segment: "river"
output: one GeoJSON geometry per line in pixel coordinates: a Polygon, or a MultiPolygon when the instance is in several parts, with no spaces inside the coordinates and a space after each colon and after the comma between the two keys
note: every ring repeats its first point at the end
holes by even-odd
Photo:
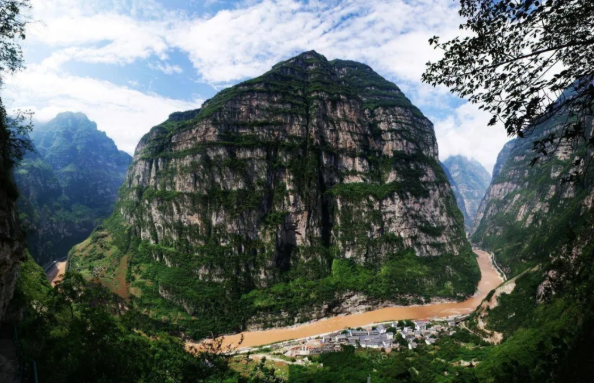
{"type": "Polygon", "coordinates": [[[61,280],[63,276],[65,273],[67,261],[64,261],[60,262],[56,262],[53,267],[50,268],[46,273],[48,279],[52,286],[54,286],[55,285],[57,281],[61,280]]]}
{"type": "Polygon", "coordinates": [[[224,340],[224,346],[236,347],[241,337],[245,337],[239,348],[253,347],[287,340],[303,338],[340,330],[349,327],[354,328],[380,322],[405,319],[426,319],[436,317],[444,317],[467,314],[471,312],[479,305],[489,292],[503,282],[503,280],[493,265],[487,252],[475,250],[481,273],[481,277],[476,294],[463,302],[440,303],[412,306],[398,306],[378,309],[357,314],[343,315],[286,328],[278,328],[260,331],[250,331],[239,334],[226,336],[224,340]]]}

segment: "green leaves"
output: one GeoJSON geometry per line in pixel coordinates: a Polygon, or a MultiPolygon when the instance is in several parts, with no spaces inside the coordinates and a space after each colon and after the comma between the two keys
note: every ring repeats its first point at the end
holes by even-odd
{"type": "MultiPolygon", "coordinates": [[[[442,43],[434,36],[428,42],[443,53],[443,59],[429,64],[421,79],[432,86],[445,85],[461,97],[465,97],[493,115],[489,125],[494,125],[500,120],[509,134],[523,137],[533,131],[536,125],[572,109],[578,119],[583,119],[592,114],[594,91],[589,90],[594,77],[594,29],[594,2],[581,0],[549,0],[544,3],[532,0],[461,0],[460,14],[467,19],[460,30],[471,32],[471,37],[457,38],[442,43]]],[[[535,153],[540,157],[550,156],[560,142],[583,143],[587,136],[582,134],[571,137],[561,136],[545,150],[535,153]]]]}

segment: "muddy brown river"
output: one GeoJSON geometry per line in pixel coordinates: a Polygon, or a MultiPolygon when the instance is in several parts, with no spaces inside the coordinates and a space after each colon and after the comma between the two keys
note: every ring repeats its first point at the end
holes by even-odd
{"type": "Polygon", "coordinates": [[[47,273],[47,277],[52,286],[55,286],[56,282],[62,279],[65,273],[67,261],[62,261],[64,262],[57,262],[47,273]]]}
{"type": "Polygon", "coordinates": [[[242,335],[244,339],[239,348],[253,347],[287,340],[303,338],[340,330],[349,327],[354,328],[374,323],[405,319],[426,319],[436,317],[446,317],[471,313],[477,307],[489,292],[503,282],[500,276],[492,264],[488,253],[480,250],[474,250],[478,257],[478,262],[481,272],[481,278],[475,295],[463,302],[442,303],[414,306],[398,306],[378,309],[357,314],[343,315],[286,328],[278,328],[260,331],[250,331],[239,334],[226,336],[223,345],[236,347],[242,335]]]}

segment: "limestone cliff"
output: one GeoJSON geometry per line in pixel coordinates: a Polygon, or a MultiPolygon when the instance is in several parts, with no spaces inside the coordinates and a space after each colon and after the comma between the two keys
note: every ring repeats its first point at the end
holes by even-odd
{"type": "Polygon", "coordinates": [[[447,168],[453,182],[452,188],[458,204],[459,209],[461,210],[465,218],[465,225],[468,230],[472,227],[472,223],[476,214],[477,210],[491,179],[490,175],[484,167],[477,161],[460,155],[448,157],[444,162],[444,166],[447,168]]]}
{"type": "Polygon", "coordinates": [[[500,173],[508,158],[511,151],[516,143],[516,138],[506,143],[498,155],[496,163],[493,169],[492,179],[496,178],[500,173]]]}
{"type": "Polygon", "coordinates": [[[586,367],[592,358],[594,311],[594,278],[594,170],[590,164],[593,153],[591,144],[594,128],[591,116],[580,121],[584,129],[584,139],[569,145],[564,142],[544,160],[531,167],[530,162],[534,157],[533,142],[554,133],[559,136],[560,131],[569,118],[574,118],[573,111],[567,111],[535,127],[534,133],[526,138],[518,138],[505,146],[498,159],[492,182],[481,204],[476,219],[472,241],[481,247],[494,253],[497,263],[507,275],[508,282],[490,293],[480,309],[471,316],[468,324],[474,332],[491,341],[502,342],[492,352],[495,358],[481,362],[482,366],[490,369],[489,377],[494,381],[508,381],[520,375],[524,381],[588,381],[591,374],[586,367]],[[580,179],[571,181],[568,176],[577,170],[583,173],[580,179]]]}
{"type": "Polygon", "coordinates": [[[468,217],[466,208],[464,204],[464,200],[460,194],[459,189],[448,168],[440,161],[440,164],[447,178],[457,203],[458,208],[462,214],[465,224],[469,221],[469,217],[468,217]]]}
{"type": "Polygon", "coordinates": [[[35,151],[28,153],[13,173],[20,193],[18,205],[23,225],[27,233],[27,242],[28,248],[34,259],[42,265],[57,259],[65,257],[72,246],[84,240],[101,221],[110,215],[117,196],[117,191],[123,182],[128,164],[131,162],[131,156],[118,150],[114,142],[82,113],[61,113],[49,122],[36,128],[32,134],[35,151]]]}
{"type": "Polygon", "coordinates": [[[17,281],[20,267],[20,262],[25,259],[24,247],[22,243],[23,237],[19,224],[19,219],[15,203],[18,193],[11,176],[11,167],[10,160],[5,157],[8,152],[6,145],[10,137],[5,125],[5,120],[4,109],[0,108],[0,152],[0,321],[9,303],[12,298],[17,281]]]}
{"type": "Polygon", "coordinates": [[[248,307],[248,316],[264,311],[290,311],[317,304],[336,305],[336,292],[357,290],[405,303],[434,296],[460,298],[473,292],[480,273],[465,237],[462,218],[445,175],[439,164],[437,143],[431,122],[406,98],[397,86],[385,80],[364,64],[340,60],[328,61],[316,52],[308,52],[276,65],[266,74],[222,91],[198,110],[172,114],[167,121],[151,130],[139,143],[118,201],[116,215],[73,253],[72,267],[117,273],[117,262],[100,261],[87,266],[94,243],[131,244],[117,247],[130,259],[131,292],[141,299],[157,294],[183,307],[188,314],[207,313],[218,300],[218,310],[239,297],[248,307]],[[117,238],[115,231],[129,231],[131,238],[117,238]],[[120,230],[112,229],[117,220],[120,230]],[[295,286],[308,281],[308,286],[295,286]]]}
{"type": "MultiPolygon", "coordinates": [[[[588,241],[584,231],[590,225],[591,211],[594,195],[594,187],[591,180],[591,168],[582,162],[579,167],[586,170],[586,175],[581,182],[567,183],[563,181],[574,170],[573,163],[583,156],[589,157],[589,149],[582,144],[575,147],[564,144],[547,159],[532,167],[528,164],[534,156],[533,150],[533,141],[555,132],[563,118],[559,117],[537,127],[535,134],[525,139],[518,139],[511,141],[502,149],[494,170],[494,176],[478,211],[472,234],[473,242],[495,252],[498,260],[506,272],[513,275],[567,251],[565,241],[574,242],[576,234],[579,238],[572,251],[578,252],[588,241]]],[[[586,122],[586,137],[592,137],[592,122],[590,118],[586,122]]]]}

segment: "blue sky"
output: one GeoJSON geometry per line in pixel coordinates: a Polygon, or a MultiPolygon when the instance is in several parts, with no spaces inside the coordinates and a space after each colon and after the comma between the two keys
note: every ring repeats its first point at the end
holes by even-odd
{"type": "Polygon", "coordinates": [[[386,78],[396,83],[434,124],[442,160],[454,153],[476,158],[491,172],[499,150],[508,139],[501,127],[486,127],[489,117],[470,104],[453,96],[444,88],[433,88],[419,81],[426,61],[439,59],[439,53],[429,46],[427,40],[434,35],[450,38],[459,35],[460,20],[457,14],[457,2],[450,0],[347,0],[343,1],[255,0],[238,1],[206,0],[32,0],[31,23],[24,48],[27,69],[8,80],[2,95],[9,107],[33,109],[38,120],[45,122],[63,110],[84,112],[124,150],[132,153],[138,141],[150,128],[166,119],[171,112],[196,108],[219,90],[263,73],[276,63],[304,51],[314,49],[329,59],[340,58],[365,62],[386,78]]]}

